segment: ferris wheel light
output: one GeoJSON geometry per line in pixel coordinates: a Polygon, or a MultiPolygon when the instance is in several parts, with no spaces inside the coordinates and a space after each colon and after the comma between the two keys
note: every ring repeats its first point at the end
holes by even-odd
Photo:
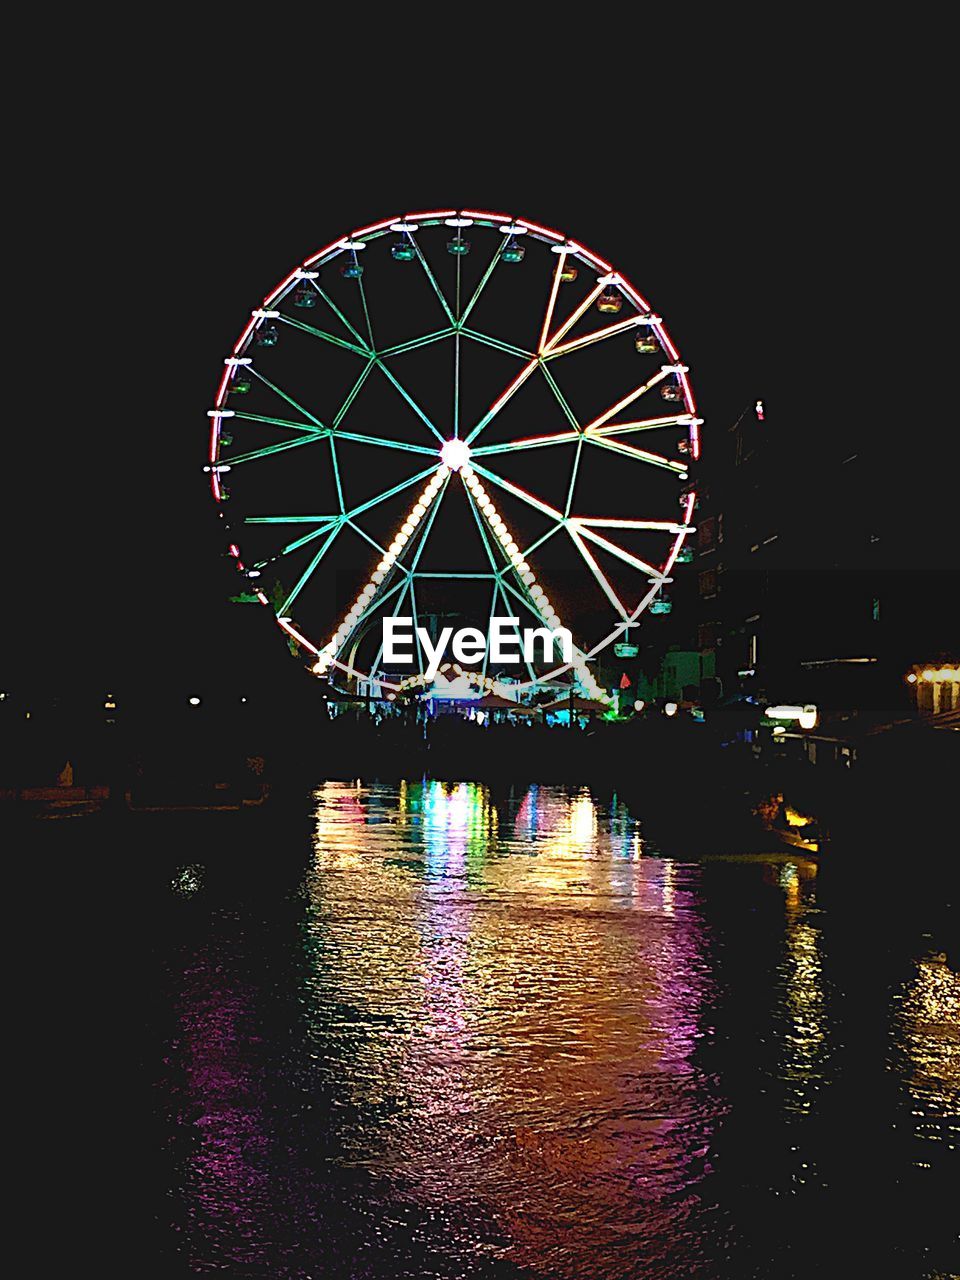
{"type": "Polygon", "coordinates": [[[365,241],[353,238],[345,238],[339,242],[338,247],[355,251],[364,249],[368,246],[365,241]]]}
{"type": "Polygon", "coordinates": [[[256,309],[251,312],[252,317],[255,319],[273,319],[280,318],[281,314],[278,310],[272,310],[256,309]]]}
{"type": "Polygon", "coordinates": [[[498,230],[503,234],[517,235],[526,234],[528,230],[527,226],[517,223],[509,223],[498,226],[498,230]]]}
{"type": "Polygon", "coordinates": [[[465,228],[474,225],[474,221],[472,218],[458,217],[452,217],[444,219],[445,225],[455,228],[465,228]]]}
{"type": "Polygon", "coordinates": [[[568,242],[561,244],[556,244],[551,246],[551,251],[558,254],[571,253],[575,253],[579,251],[579,246],[573,242],[568,242]]]}
{"type": "Polygon", "coordinates": [[[207,412],[207,416],[211,418],[226,418],[235,416],[235,411],[230,409],[214,409],[207,412]]]}
{"type": "Polygon", "coordinates": [[[401,221],[390,224],[390,230],[397,233],[411,233],[419,230],[419,224],[414,222],[401,221]]]}
{"type": "Polygon", "coordinates": [[[233,367],[248,366],[252,364],[252,357],[241,357],[231,356],[224,359],[224,364],[229,367],[233,367]]]}
{"type": "Polygon", "coordinates": [[[315,280],[319,278],[321,274],[319,270],[313,270],[302,268],[295,270],[294,277],[301,280],[315,280]]]}
{"type": "Polygon", "coordinates": [[[653,326],[662,324],[662,317],[651,313],[638,315],[634,320],[635,325],[649,325],[653,326]]]}
{"type": "Polygon", "coordinates": [[[681,374],[689,371],[689,367],[685,365],[677,363],[678,364],[665,364],[661,366],[661,372],[665,374],[675,373],[676,374],[681,374]]]}
{"type": "Polygon", "coordinates": [[[453,438],[446,441],[440,451],[441,460],[444,466],[451,471],[457,471],[466,466],[471,455],[471,450],[464,440],[457,438],[453,438]]]}
{"type": "Polygon", "coordinates": [[[597,278],[597,284],[604,287],[608,287],[622,283],[622,279],[618,273],[611,272],[597,278]]]}

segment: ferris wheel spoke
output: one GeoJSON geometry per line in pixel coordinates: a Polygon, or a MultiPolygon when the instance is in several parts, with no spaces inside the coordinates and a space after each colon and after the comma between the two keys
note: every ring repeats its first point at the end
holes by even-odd
{"type": "Polygon", "coordinates": [[[686,474],[686,463],[673,461],[657,454],[642,450],[618,440],[607,438],[601,435],[587,435],[583,438],[589,443],[597,447],[631,458],[635,461],[669,470],[677,474],[686,474]]]}
{"type": "Polygon", "coordinates": [[[437,454],[437,450],[429,446],[417,445],[402,441],[392,440],[388,438],[342,431],[336,431],[336,440],[366,444],[426,455],[435,458],[437,454]]]}
{"type": "Polygon", "coordinates": [[[352,519],[411,487],[427,477],[435,473],[437,469],[435,464],[419,472],[410,478],[368,500],[356,507],[345,513],[347,518],[352,519]]]}
{"type": "Polygon", "coordinates": [[[275,444],[232,457],[222,457],[220,461],[227,466],[232,467],[305,445],[310,445],[326,437],[330,433],[324,432],[307,435],[302,435],[294,439],[275,444]]]}
{"type": "Polygon", "coordinates": [[[546,356],[559,341],[592,305],[598,299],[604,288],[602,284],[597,284],[592,291],[588,294],[571,315],[560,327],[551,338],[542,345],[539,354],[546,356]]]}
{"type": "Polygon", "coordinates": [[[576,533],[589,540],[634,568],[659,580],[663,576],[660,570],[649,563],[635,556],[598,534],[590,527],[573,518],[568,523],[572,536],[576,533]]]}
{"type": "Polygon", "coordinates": [[[562,523],[564,518],[562,513],[522,489],[471,460],[471,465],[473,470],[495,484],[509,492],[515,497],[533,507],[542,513],[562,523]]]}
{"type": "Polygon", "coordinates": [[[567,254],[565,250],[558,254],[553,275],[552,285],[538,346],[538,352],[543,352],[552,319],[561,280],[561,276],[566,262],[567,254]]]}
{"type": "MultiPolygon", "coordinates": [[[[454,383],[453,406],[453,438],[459,438],[460,377],[461,335],[459,331],[454,335],[454,383]]],[[[458,259],[458,272],[459,270],[459,257],[458,259]]]]}
{"type": "Polygon", "coordinates": [[[281,427],[302,432],[314,436],[325,436],[328,428],[300,423],[296,423],[288,420],[254,414],[245,411],[237,410],[234,413],[235,418],[281,427]]]}
{"type": "Polygon", "coordinates": [[[637,327],[645,321],[645,317],[630,317],[630,318],[602,328],[565,343],[552,347],[548,352],[544,353],[544,360],[550,360],[637,327]]]}
{"type": "Polygon", "coordinates": [[[463,327],[460,331],[465,336],[480,343],[526,360],[535,359],[535,353],[505,341],[477,331],[463,327]]]}
{"type": "Polygon", "coordinates": [[[664,380],[668,372],[662,369],[650,379],[636,388],[598,417],[584,427],[585,433],[595,431],[602,426],[623,409],[634,402],[664,380]]]}
{"type": "Polygon", "coordinates": [[[591,426],[585,429],[585,438],[591,439],[606,438],[648,430],[656,430],[674,426],[689,425],[691,420],[690,415],[670,415],[662,417],[632,421],[596,427],[591,426]]]}
{"type": "Polygon", "coordinates": [[[422,266],[432,287],[438,298],[451,325],[456,327],[457,322],[438,284],[430,267],[415,238],[411,235],[410,240],[414,246],[418,259],[422,266]]]}
{"type": "MultiPolygon", "coordinates": [[[[283,546],[273,559],[290,554],[331,530],[331,524],[327,523],[293,542],[283,546]]],[[[343,517],[339,515],[333,518],[332,524],[336,527],[335,532],[343,523],[343,517]]]]}
{"type": "Polygon", "coordinates": [[[359,346],[308,324],[279,312],[278,317],[283,323],[344,349],[348,350],[364,358],[369,358],[372,353],[365,345],[359,346]]]}
{"type": "Polygon", "coordinates": [[[375,357],[371,357],[367,363],[334,417],[333,424],[334,429],[338,428],[340,423],[343,419],[373,368],[375,364],[375,357]]]}
{"type": "Polygon", "coordinates": [[[420,669],[422,671],[425,669],[424,658],[417,615],[415,586],[412,574],[409,581],[409,591],[413,631],[417,652],[420,669]]]}
{"type": "MultiPolygon", "coordinates": [[[[399,613],[411,585],[411,578],[407,576],[379,598],[378,604],[382,606],[393,595],[399,593],[391,615],[394,619],[399,613]]],[[[371,673],[378,672],[383,654],[384,640],[382,639],[370,668],[371,673]]]]}
{"type": "Polygon", "coordinates": [[[470,444],[509,401],[538,365],[538,358],[534,357],[524,368],[495,402],[480,421],[466,438],[466,443],[470,444]]]}
{"type": "Polygon", "coordinates": [[[247,367],[253,375],[277,395],[292,406],[319,429],[326,430],[325,424],[308,411],[286,392],[259,372],[253,364],[247,367]]]}
{"type": "MultiPolygon", "coordinates": [[[[540,618],[539,613],[531,607],[531,603],[527,600],[509,584],[504,584],[502,580],[498,578],[495,585],[495,590],[499,589],[500,597],[503,601],[504,607],[509,610],[510,604],[507,598],[507,589],[525,604],[527,609],[534,613],[535,617],[540,618]]],[[[518,620],[513,629],[518,642],[520,652],[525,654],[525,648],[518,620]]],[[[531,681],[536,682],[536,675],[532,665],[528,659],[524,656],[524,664],[531,681]]]]}
{"type": "Polygon", "coordinates": [[[541,369],[547,383],[558,402],[564,414],[571,425],[577,432],[581,432],[582,428],[578,420],[567,402],[553,376],[545,363],[541,363],[541,369]]]}
{"type": "Polygon", "coordinates": [[[321,298],[340,320],[348,330],[356,339],[363,354],[369,356],[374,354],[363,338],[329,296],[313,282],[314,287],[321,298]]]}
{"type": "Polygon", "coordinates": [[[568,519],[572,507],[582,454],[583,442],[583,436],[581,435],[577,442],[577,446],[572,465],[564,511],[564,517],[568,519]]]}
{"type": "Polygon", "coordinates": [[[372,328],[362,276],[358,276],[357,281],[362,307],[369,340],[369,351],[372,355],[375,351],[375,345],[372,328]]]}
{"type": "Polygon", "coordinates": [[[339,464],[334,436],[332,434],[328,437],[330,446],[331,460],[336,489],[341,513],[345,514],[345,506],[339,464]]]}
{"type": "Polygon", "coordinates": [[[582,433],[578,431],[566,431],[548,435],[524,438],[475,448],[471,452],[472,458],[501,454],[554,445],[574,443],[582,439],[582,433]]]}
{"type": "Polygon", "coordinates": [[[465,310],[456,322],[460,326],[465,324],[469,316],[502,256],[502,248],[499,244],[465,310]]]}
{"type": "Polygon", "coordinates": [[[388,367],[381,359],[377,357],[376,364],[395,388],[427,427],[441,443],[445,443],[445,438],[420,407],[413,399],[388,367]]]}
{"type": "Polygon", "coordinates": [[[452,327],[447,328],[436,331],[383,350],[377,353],[380,359],[384,359],[440,341],[454,334],[456,330],[452,327]]]}
{"type": "Polygon", "coordinates": [[[568,523],[567,530],[572,540],[606,596],[623,621],[628,621],[629,613],[610,583],[600,568],[595,558],[588,549],[573,523],[568,523]]]}
{"type": "Polygon", "coordinates": [[[291,591],[278,610],[278,617],[287,614],[291,606],[305,586],[334,541],[342,526],[342,522],[338,521],[330,531],[328,535],[291,591]]]}

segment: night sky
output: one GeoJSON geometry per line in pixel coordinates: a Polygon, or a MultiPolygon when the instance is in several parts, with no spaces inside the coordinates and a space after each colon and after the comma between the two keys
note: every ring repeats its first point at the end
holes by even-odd
{"type": "MultiPolygon", "coordinates": [[[[949,412],[949,400],[919,360],[916,292],[935,255],[937,211],[931,208],[921,237],[906,159],[867,100],[836,110],[837,68],[822,68],[827,88],[809,95],[748,61],[711,85],[668,127],[621,72],[609,84],[561,66],[546,97],[506,107],[491,101],[455,112],[439,108],[440,87],[402,83],[403,101],[372,67],[358,68],[346,98],[318,81],[241,96],[209,86],[198,64],[180,66],[180,79],[129,66],[94,87],[90,79],[62,85],[58,124],[15,143],[23,177],[17,240],[10,242],[8,297],[19,301],[7,350],[8,467],[4,476],[5,620],[0,655],[3,687],[106,688],[149,682],[165,688],[268,680],[285,655],[266,611],[225,605],[237,582],[226,561],[203,467],[209,408],[225,356],[251,309],[294,264],[338,234],[407,208],[472,207],[515,213],[566,231],[622,268],[665,318],[693,376],[706,426],[705,446],[759,396],[765,400],[771,429],[791,433],[803,458],[860,450],[889,568],[939,567],[936,590],[952,589],[943,573],[955,560],[947,528],[950,478],[936,415],[949,412]],[[560,73],[578,80],[575,104],[557,105],[560,73]]],[[[912,152],[930,181],[930,131],[912,152]]],[[[498,68],[506,84],[523,60],[498,68]]]]}

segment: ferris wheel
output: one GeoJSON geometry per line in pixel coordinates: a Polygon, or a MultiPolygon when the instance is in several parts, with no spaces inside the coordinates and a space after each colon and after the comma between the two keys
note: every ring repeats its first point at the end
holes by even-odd
{"type": "MultiPolygon", "coordinates": [[[[453,618],[483,630],[494,616],[512,616],[520,626],[568,627],[574,639],[572,662],[524,660],[514,681],[524,688],[567,680],[594,698],[603,696],[593,662],[611,645],[618,654],[634,654],[640,615],[669,612],[673,565],[692,559],[693,467],[700,454],[700,426],[688,372],[659,315],[619,271],[579,242],[523,218],[470,210],[442,210],[394,216],[335,240],[289,273],[255,308],[224,365],[210,419],[207,472],[243,586],[236,599],[271,608],[293,651],[307,657],[314,672],[344,690],[372,681],[389,696],[426,685],[427,660],[417,637],[412,662],[404,671],[385,664],[382,619],[402,615],[434,624],[453,618]]],[[[497,688],[501,676],[485,655],[476,668],[457,672],[481,688],[497,688]]]]}

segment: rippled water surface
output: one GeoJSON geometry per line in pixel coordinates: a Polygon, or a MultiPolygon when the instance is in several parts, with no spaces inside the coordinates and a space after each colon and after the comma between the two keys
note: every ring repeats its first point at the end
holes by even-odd
{"type": "Polygon", "coordinates": [[[529,1277],[612,1280],[628,1277],[841,1275],[942,1276],[960,1269],[956,1249],[960,980],[936,953],[942,941],[892,896],[878,899],[869,877],[910,873],[865,871],[831,890],[828,869],[791,852],[759,857],[671,860],[644,844],[642,815],[584,790],[519,785],[495,794],[479,784],[391,784],[327,783],[315,793],[308,827],[273,828],[243,849],[197,841],[186,827],[162,850],[163,872],[152,884],[158,979],[143,1014],[153,1036],[147,1062],[164,1169],[153,1208],[169,1258],[168,1272],[280,1277],[529,1277]]]}

